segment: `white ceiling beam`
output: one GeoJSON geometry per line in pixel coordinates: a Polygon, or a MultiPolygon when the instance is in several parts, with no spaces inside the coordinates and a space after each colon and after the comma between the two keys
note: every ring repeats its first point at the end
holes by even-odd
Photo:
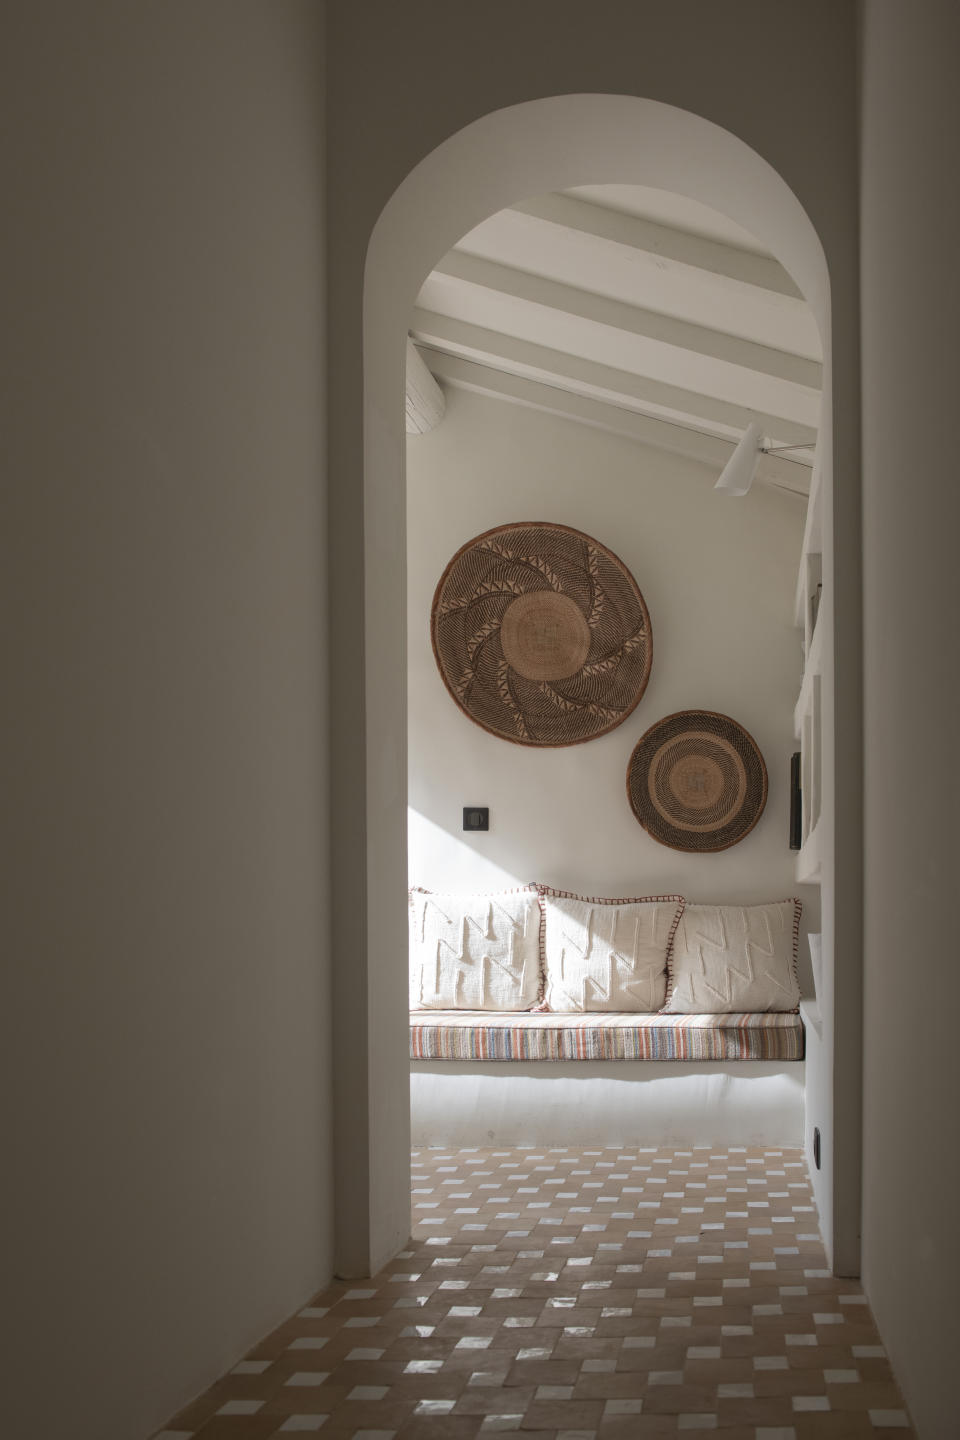
{"type": "Polygon", "coordinates": [[[441,389],[410,339],[408,337],[406,353],[406,430],[408,434],[424,434],[435,428],[442,418],[445,410],[445,398],[441,389]]]}
{"type": "Polygon", "coordinates": [[[803,299],[801,293],[789,275],[776,260],[710,239],[562,194],[555,193],[513,205],[512,209],[528,216],[747,284],[794,298],[803,299]]]}
{"type": "Polygon", "coordinates": [[[686,417],[702,422],[705,429],[720,425],[739,435],[754,420],[774,443],[814,444],[817,430],[792,418],[761,411],[567,353],[419,308],[415,309],[411,330],[417,343],[450,354],[458,354],[478,362],[605,399],[674,418],[686,417]]]}
{"type": "Polygon", "coordinates": [[[555,308],[522,301],[498,291],[472,285],[433,271],[423,283],[417,302],[420,308],[450,319],[525,341],[581,360],[619,370],[751,410],[780,416],[794,423],[817,426],[820,414],[820,391],[700,353],[586,319],[555,308]]]}
{"type": "Polygon", "coordinates": [[[453,250],[431,272],[452,281],[485,289],[529,304],[538,305],[617,330],[676,347],[819,391],[822,383],[822,368],[819,362],[621,301],[479,257],[453,250]]]}
{"type": "MultiPolygon", "coordinates": [[[[510,374],[476,362],[426,347],[424,353],[432,371],[449,387],[465,390],[568,419],[653,447],[687,456],[719,474],[733,451],[734,441],[692,430],[680,425],[519,375],[510,374]]],[[[803,499],[809,494],[810,464],[776,455],[760,455],[756,479],[803,499]]]]}
{"type": "MultiPolygon", "coordinates": [[[[647,250],[635,248],[537,218],[516,209],[506,209],[483,221],[457,243],[455,251],[496,262],[568,285],[783,351],[819,361],[822,357],[822,342],[810,308],[803,300],[647,250]]],[[[748,260],[765,258],[740,252],[748,260]]],[[[701,237],[689,237],[698,245],[701,237]]]]}

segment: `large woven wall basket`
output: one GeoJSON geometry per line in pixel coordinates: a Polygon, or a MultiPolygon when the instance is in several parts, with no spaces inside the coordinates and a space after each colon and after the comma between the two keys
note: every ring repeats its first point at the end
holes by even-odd
{"type": "Polygon", "coordinates": [[[492,734],[515,743],[532,746],[566,746],[591,740],[621,725],[641,698],[649,677],[652,655],[650,618],[641,591],[626,566],[605,545],[576,530],[546,521],[503,525],[479,535],[456,552],[439,581],[432,604],[431,633],[434,652],[442,678],[453,699],[469,718],[492,734]]]}
{"type": "Polygon", "coordinates": [[[730,717],[710,711],[683,711],[660,720],[645,733],[631,755],[627,772],[627,795],[635,817],[655,840],[676,850],[699,853],[723,850],[739,842],[754,828],[762,813],[767,799],[767,771],[759,748],[745,729],[730,717]]]}

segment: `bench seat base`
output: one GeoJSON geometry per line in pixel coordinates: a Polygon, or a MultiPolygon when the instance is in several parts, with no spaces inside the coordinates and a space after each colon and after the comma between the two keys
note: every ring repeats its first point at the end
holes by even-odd
{"type": "Polygon", "coordinates": [[[804,1120],[804,1062],[728,1061],[714,1064],[617,1060],[560,1062],[411,1062],[411,1115],[413,1144],[417,1146],[590,1146],[751,1145],[774,1147],[802,1145],[804,1120]]]}

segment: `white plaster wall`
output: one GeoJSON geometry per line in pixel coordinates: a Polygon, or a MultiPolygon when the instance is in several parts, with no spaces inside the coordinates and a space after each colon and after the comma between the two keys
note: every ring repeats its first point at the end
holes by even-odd
{"type": "Polygon", "coordinates": [[[4,1434],[41,1440],[141,1440],[324,1283],[331,1267],[329,1022],[325,819],[322,48],[319,8],[308,0],[94,2],[7,6],[0,57],[3,128],[2,494],[4,1014],[4,1434]]]}
{"type": "MultiPolygon", "coordinates": [[[[793,595],[805,513],[802,501],[758,484],[742,500],[714,493],[715,472],[689,459],[551,415],[451,387],[445,419],[435,430],[407,442],[409,859],[411,882],[430,888],[473,889],[538,880],[584,893],[614,896],[680,891],[693,901],[776,900],[798,892],[788,840],[789,758],[795,747],[792,719],[800,675],[800,634],[793,626],[793,595]],[[638,581],[651,615],[653,662],[649,683],[637,708],[620,727],[590,743],[557,749],[517,746],[489,734],[469,720],[445,689],[431,649],[429,618],[434,587],[453,553],[473,536],[497,524],[543,518],[586,531],[618,554],[638,581]],[[626,799],[626,767],[633,747],[649,726],[669,713],[695,707],[731,714],[755,737],[767,764],[770,796],[758,825],[740,844],[714,854],[688,855],[657,844],[636,821],[626,799]],[[490,805],[492,826],[487,834],[462,833],[462,806],[490,805]]],[[[816,903],[816,887],[802,887],[804,901],[816,903]]]]}
{"type": "Polygon", "coordinates": [[[955,61],[960,49],[960,9],[944,0],[906,6],[875,0],[864,7],[862,201],[865,651],[865,933],[863,1278],[877,1320],[922,1440],[946,1440],[958,1433],[955,1364],[960,1256],[956,1206],[960,1189],[956,1113],[960,1081],[954,1019],[960,1007],[957,935],[951,912],[960,863],[957,822],[957,637],[960,632],[956,553],[960,524],[953,429],[960,378],[956,342],[960,313],[956,244],[960,213],[956,176],[960,110],[955,61]],[[905,1043],[905,1019],[915,1013],[914,1040],[905,1043]]]}

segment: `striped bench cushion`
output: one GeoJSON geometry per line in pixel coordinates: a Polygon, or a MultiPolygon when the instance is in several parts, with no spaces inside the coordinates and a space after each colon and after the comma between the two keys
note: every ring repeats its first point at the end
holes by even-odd
{"type": "Polygon", "coordinates": [[[461,1011],[412,1011],[410,1018],[410,1055],[412,1060],[447,1061],[499,1060],[504,1061],[638,1060],[671,1061],[772,1060],[785,1062],[804,1058],[804,1030],[799,1015],[790,1013],[710,1014],[564,1013],[502,1013],[461,1011]]]}

